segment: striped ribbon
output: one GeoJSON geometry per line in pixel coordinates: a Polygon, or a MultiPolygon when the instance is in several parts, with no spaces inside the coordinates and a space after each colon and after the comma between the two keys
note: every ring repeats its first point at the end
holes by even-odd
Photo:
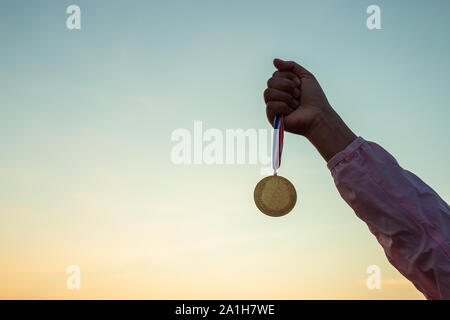
{"type": "Polygon", "coordinates": [[[284,125],[283,116],[281,113],[280,115],[276,115],[274,119],[274,126],[273,145],[272,162],[272,166],[274,170],[275,175],[281,164],[281,159],[283,146],[284,130],[284,125]]]}

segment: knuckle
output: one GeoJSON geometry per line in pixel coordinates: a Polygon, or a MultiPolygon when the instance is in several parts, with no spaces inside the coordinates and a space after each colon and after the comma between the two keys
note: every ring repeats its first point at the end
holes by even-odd
{"type": "Polygon", "coordinates": [[[292,90],[295,90],[296,86],[294,82],[295,81],[290,80],[286,80],[287,87],[292,90]]]}
{"type": "Polygon", "coordinates": [[[276,108],[277,107],[277,103],[273,101],[268,101],[266,105],[267,107],[267,108],[271,110],[276,108]]]}
{"type": "Polygon", "coordinates": [[[270,99],[271,95],[271,90],[272,89],[269,88],[265,89],[265,90],[263,95],[267,102],[268,99],[270,99]]]}
{"type": "Polygon", "coordinates": [[[294,97],[290,96],[289,97],[289,103],[287,104],[292,105],[293,105],[295,100],[294,97]]]}

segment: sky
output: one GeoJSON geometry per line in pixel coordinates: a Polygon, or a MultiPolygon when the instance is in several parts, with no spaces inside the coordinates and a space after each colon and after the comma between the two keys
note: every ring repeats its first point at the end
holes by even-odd
{"type": "Polygon", "coordinates": [[[323,159],[304,137],[286,134],[280,173],[295,185],[299,199],[293,211],[281,219],[261,215],[253,201],[253,188],[261,178],[261,164],[227,165],[175,165],[171,160],[173,131],[182,127],[193,133],[194,121],[202,121],[204,129],[269,129],[262,94],[273,71],[272,58],[296,60],[316,75],[334,108],[357,135],[376,142],[392,153],[403,167],[418,175],[448,201],[450,194],[449,90],[450,46],[448,38],[450,3],[446,1],[370,0],[284,1],[122,1],[35,1],[0,1],[0,299],[411,299],[423,299],[423,295],[388,263],[383,251],[367,227],[341,199],[323,159]],[[373,3],[381,7],[381,30],[368,30],[366,8],[373,3]],[[372,264],[381,267],[382,289],[368,290],[366,268],[372,264]],[[66,8],[74,3],[81,8],[81,30],[68,30],[66,8]],[[81,269],[81,289],[68,290],[66,268],[75,264],[81,269]]]}

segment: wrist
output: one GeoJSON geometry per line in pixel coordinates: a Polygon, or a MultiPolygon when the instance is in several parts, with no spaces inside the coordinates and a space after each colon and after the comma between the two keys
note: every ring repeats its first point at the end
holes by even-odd
{"type": "Polygon", "coordinates": [[[325,160],[328,162],[334,155],[343,150],[352,142],[357,138],[356,136],[348,127],[336,112],[331,107],[320,112],[315,119],[305,136],[316,148],[325,160]]]}

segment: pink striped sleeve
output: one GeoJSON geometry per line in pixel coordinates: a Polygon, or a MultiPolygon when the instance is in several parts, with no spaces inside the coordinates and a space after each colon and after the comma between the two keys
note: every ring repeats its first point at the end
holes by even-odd
{"type": "Polygon", "coordinates": [[[364,221],[382,246],[389,261],[402,274],[407,278],[429,299],[450,299],[450,210],[448,204],[432,189],[414,174],[401,168],[395,159],[379,145],[359,137],[344,150],[333,157],[328,164],[338,190],[343,199],[350,205],[358,217],[364,221]]]}

